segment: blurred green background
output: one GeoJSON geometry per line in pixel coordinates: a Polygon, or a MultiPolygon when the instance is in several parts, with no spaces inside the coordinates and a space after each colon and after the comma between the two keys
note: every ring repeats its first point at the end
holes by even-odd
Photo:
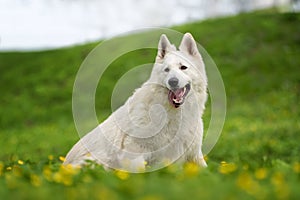
{"type": "MultiPolygon", "coordinates": [[[[224,129],[217,144],[207,157],[208,169],[200,169],[190,163],[182,169],[171,167],[147,174],[129,174],[122,172],[106,172],[98,165],[94,169],[87,167],[79,170],[61,167],[63,157],[79,138],[75,129],[72,114],[72,89],[76,74],[83,60],[98,43],[40,52],[0,52],[0,59],[0,117],[0,148],[0,199],[159,199],[296,199],[300,199],[300,111],[299,107],[300,95],[300,15],[296,13],[280,13],[265,10],[236,16],[191,23],[171,28],[183,32],[191,32],[197,40],[208,52],[216,63],[223,77],[227,95],[227,114],[224,129]]],[[[111,70],[106,71],[96,96],[96,109],[100,122],[111,113],[110,96],[117,79],[127,70],[140,64],[153,62],[156,55],[155,49],[130,52],[112,63],[111,70]]],[[[210,120],[209,102],[204,118],[206,127],[210,120]]]]}

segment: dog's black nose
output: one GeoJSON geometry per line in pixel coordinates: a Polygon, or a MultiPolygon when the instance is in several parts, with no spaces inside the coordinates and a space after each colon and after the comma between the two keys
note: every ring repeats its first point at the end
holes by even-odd
{"type": "Polygon", "coordinates": [[[178,78],[174,77],[173,77],[168,80],[168,84],[172,87],[176,87],[177,86],[179,81],[178,78]]]}

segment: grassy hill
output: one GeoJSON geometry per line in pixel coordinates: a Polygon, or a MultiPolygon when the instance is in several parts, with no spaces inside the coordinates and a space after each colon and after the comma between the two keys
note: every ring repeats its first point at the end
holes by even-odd
{"type": "MultiPolygon", "coordinates": [[[[0,134],[0,199],[167,199],[182,199],[188,197],[199,199],[299,199],[300,169],[300,112],[299,108],[300,94],[300,15],[292,13],[283,14],[273,13],[250,13],[227,18],[214,19],[173,27],[180,32],[191,32],[197,40],[208,52],[216,63],[223,77],[227,98],[227,113],[225,125],[221,137],[212,152],[207,157],[208,169],[199,169],[191,164],[179,169],[172,167],[148,174],[129,174],[121,172],[106,172],[99,166],[94,170],[87,168],[79,170],[61,167],[62,158],[78,139],[72,116],[72,89],[76,74],[83,60],[97,43],[49,51],[21,53],[15,52],[0,53],[0,125],[1,129],[0,134]]],[[[127,70],[142,63],[153,62],[156,52],[152,50],[131,52],[119,58],[106,73],[102,88],[107,91],[105,95],[97,91],[97,114],[101,121],[110,114],[110,95],[116,80],[127,70]],[[120,65],[124,66],[123,70],[113,67],[120,65]]],[[[209,108],[203,120],[209,123],[209,108]]]]}

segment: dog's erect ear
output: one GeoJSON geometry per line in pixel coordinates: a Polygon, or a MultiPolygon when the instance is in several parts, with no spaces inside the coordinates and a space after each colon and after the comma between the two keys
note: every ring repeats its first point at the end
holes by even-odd
{"type": "Polygon", "coordinates": [[[200,54],[198,50],[197,45],[193,37],[190,33],[185,33],[182,39],[181,43],[179,47],[179,50],[183,52],[187,52],[189,54],[193,56],[197,55],[201,55],[200,54]]]}
{"type": "Polygon", "coordinates": [[[163,59],[168,51],[171,51],[176,50],[175,46],[170,43],[166,35],[164,34],[162,34],[160,38],[159,44],[158,45],[158,49],[157,58],[163,59]]]}

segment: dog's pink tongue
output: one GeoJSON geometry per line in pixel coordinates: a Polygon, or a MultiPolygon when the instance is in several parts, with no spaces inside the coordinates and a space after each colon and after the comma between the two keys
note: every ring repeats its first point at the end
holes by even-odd
{"type": "Polygon", "coordinates": [[[173,104],[173,100],[175,100],[179,102],[180,101],[181,101],[184,95],[184,89],[177,89],[177,90],[173,92],[173,91],[170,90],[168,96],[170,103],[173,104]]]}
{"type": "Polygon", "coordinates": [[[173,92],[175,96],[176,100],[178,100],[182,99],[182,98],[184,95],[184,89],[182,88],[180,89],[179,89],[174,92],[173,92]]]}

